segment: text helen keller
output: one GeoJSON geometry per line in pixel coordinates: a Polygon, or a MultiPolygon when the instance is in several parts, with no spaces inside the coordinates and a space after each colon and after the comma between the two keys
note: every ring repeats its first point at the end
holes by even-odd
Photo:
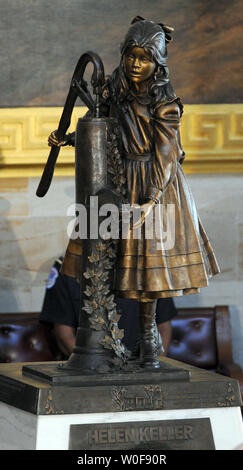
{"type": "Polygon", "coordinates": [[[107,428],[88,430],[88,442],[90,445],[95,444],[101,444],[124,443],[132,442],[136,443],[153,441],[180,440],[185,440],[194,439],[193,428],[191,425],[171,425],[167,426],[155,426],[127,427],[113,428],[114,429],[107,428]]]}

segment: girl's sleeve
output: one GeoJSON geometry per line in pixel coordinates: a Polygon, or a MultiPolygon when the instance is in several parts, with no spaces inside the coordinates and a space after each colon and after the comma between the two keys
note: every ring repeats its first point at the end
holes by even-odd
{"type": "Polygon", "coordinates": [[[181,147],[179,130],[181,111],[177,102],[173,100],[173,102],[161,105],[157,108],[156,113],[153,119],[154,135],[154,149],[153,168],[147,193],[146,199],[154,200],[156,203],[160,202],[161,198],[167,187],[175,178],[178,163],[183,159],[184,153],[181,147]]]}

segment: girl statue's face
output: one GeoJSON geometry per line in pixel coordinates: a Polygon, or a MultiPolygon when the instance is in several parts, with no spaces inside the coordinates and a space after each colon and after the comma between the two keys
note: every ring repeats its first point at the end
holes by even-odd
{"type": "Polygon", "coordinates": [[[156,63],[152,61],[148,54],[147,54],[143,48],[138,47],[134,47],[128,51],[128,52],[125,56],[125,74],[131,81],[135,83],[139,83],[143,82],[147,80],[152,76],[154,72],[156,67],[156,63]]]}

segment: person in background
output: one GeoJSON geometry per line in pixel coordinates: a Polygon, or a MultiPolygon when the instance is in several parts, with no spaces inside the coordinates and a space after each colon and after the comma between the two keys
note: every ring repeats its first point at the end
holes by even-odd
{"type": "MultiPolygon", "coordinates": [[[[80,301],[80,286],[76,279],[60,273],[63,257],[57,258],[52,268],[47,283],[40,319],[40,322],[44,323],[52,327],[59,348],[66,359],[72,352],[75,344],[76,330],[79,321],[80,301]]],[[[131,352],[135,350],[138,342],[139,334],[139,305],[137,300],[117,298],[117,311],[121,316],[118,325],[120,329],[124,329],[124,336],[123,341],[125,345],[131,352]]],[[[160,298],[157,304],[156,320],[159,333],[161,337],[164,351],[163,355],[167,354],[171,338],[171,320],[177,313],[174,303],[172,298],[160,298]]]]}

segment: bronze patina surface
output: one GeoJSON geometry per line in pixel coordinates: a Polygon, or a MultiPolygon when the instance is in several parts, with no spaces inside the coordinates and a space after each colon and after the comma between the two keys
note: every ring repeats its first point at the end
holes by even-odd
{"type": "Polygon", "coordinates": [[[79,372],[89,369],[104,373],[113,368],[115,362],[126,363],[126,352],[122,346],[122,333],[118,331],[115,296],[139,300],[140,340],[140,363],[143,370],[159,369],[159,348],[156,323],[156,306],[158,298],[180,296],[199,292],[200,288],[208,286],[209,278],[218,273],[219,269],[212,247],[198,215],[193,197],[181,166],[185,157],[180,138],[180,122],[183,111],[182,101],[175,92],[170,81],[167,59],[167,47],[172,38],[173,28],[163,23],[156,23],[137,16],[133,20],[121,46],[121,62],[108,79],[105,79],[103,63],[97,53],[89,52],[82,55],[75,69],[59,126],[49,137],[49,143],[52,147],[44,172],[37,191],[37,196],[43,196],[49,188],[60,146],[69,144],[75,147],[76,203],[82,203],[90,214],[92,196],[99,196],[98,208],[108,203],[118,209],[121,217],[124,201],[130,208],[139,207],[140,214],[137,220],[128,226],[127,237],[121,233],[107,243],[98,231],[96,236],[90,233],[83,239],[72,236],[68,245],[61,270],[63,274],[76,277],[80,281],[81,295],[81,312],[74,350],[64,368],[79,372]],[[73,107],[78,95],[89,106],[89,114],[79,121],[74,135],[66,135],[73,107]],[[83,77],[87,63],[92,61],[94,68],[91,82],[95,99],[91,97],[83,77]],[[148,220],[151,227],[157,226],[157,230],[147,233],[148,220]],[[172,205],[174,217],[168,219],[168,209],[172,205]],[[137,236],[137,228],[141,229],[141,235],[137,236]],[[164,232],[167,226],[166,238],[164,232]]]}
{"type": "Polygon", "coordinates": [[[70,429],[69,450],[79,450],[83,449],[88,450],[140,450],[214,450],[215,448],[211,426],[209,417],[199,419],[184,419],[161,421],[150,421],[130,422],[103,424],[93,424],[71,425],[70,429]]]}
{"type": "MultiPolygon", "coordinates": [[[[190,372],[190,380],[171,380],[154,382],[130,384],[124,379],[123,384],[114,385],[110,383],[99,385],[51,385],[35,376],[30,377],[22,374],[23,363],[14,364],[0,364],[0,401],[38,415],[85,413],[123,412],[132,411],[207,408],[237,407],[242,405],[238,381],[215,373],[183,364],[183,368],[190,372]]],[[[182,367],[181,363],[164,357],[161,362],[164,367],[168,365],[175,368],[182,367]]]]}
{"type": "MultiPolygon", "coordinates": [[[[151,370],[143,369],[138,365],[128,364],[119,370],[113,369],[113,371],[101,371],[101,373],[93,372],[89,370],[85,371],[83,367],[78,375],[76,368],[65,367],[65,363],[57,365],[57,364],[51,365],[53,364],[36,364],[23,366],[23,375],[31,377],[37,377],[41,380],[43,380],[52,385],[58,386],[65,385],[89,386],[90,385],[121,385],[150,384],[171,381],[188,381],[190,377],[190,372],[182,367],[175,367],[168,364],[161,364],[155,369],[151,367],[151,370]]],[[[86,357],[81,354],[81,357],[84,361],[86,357]]]]}

